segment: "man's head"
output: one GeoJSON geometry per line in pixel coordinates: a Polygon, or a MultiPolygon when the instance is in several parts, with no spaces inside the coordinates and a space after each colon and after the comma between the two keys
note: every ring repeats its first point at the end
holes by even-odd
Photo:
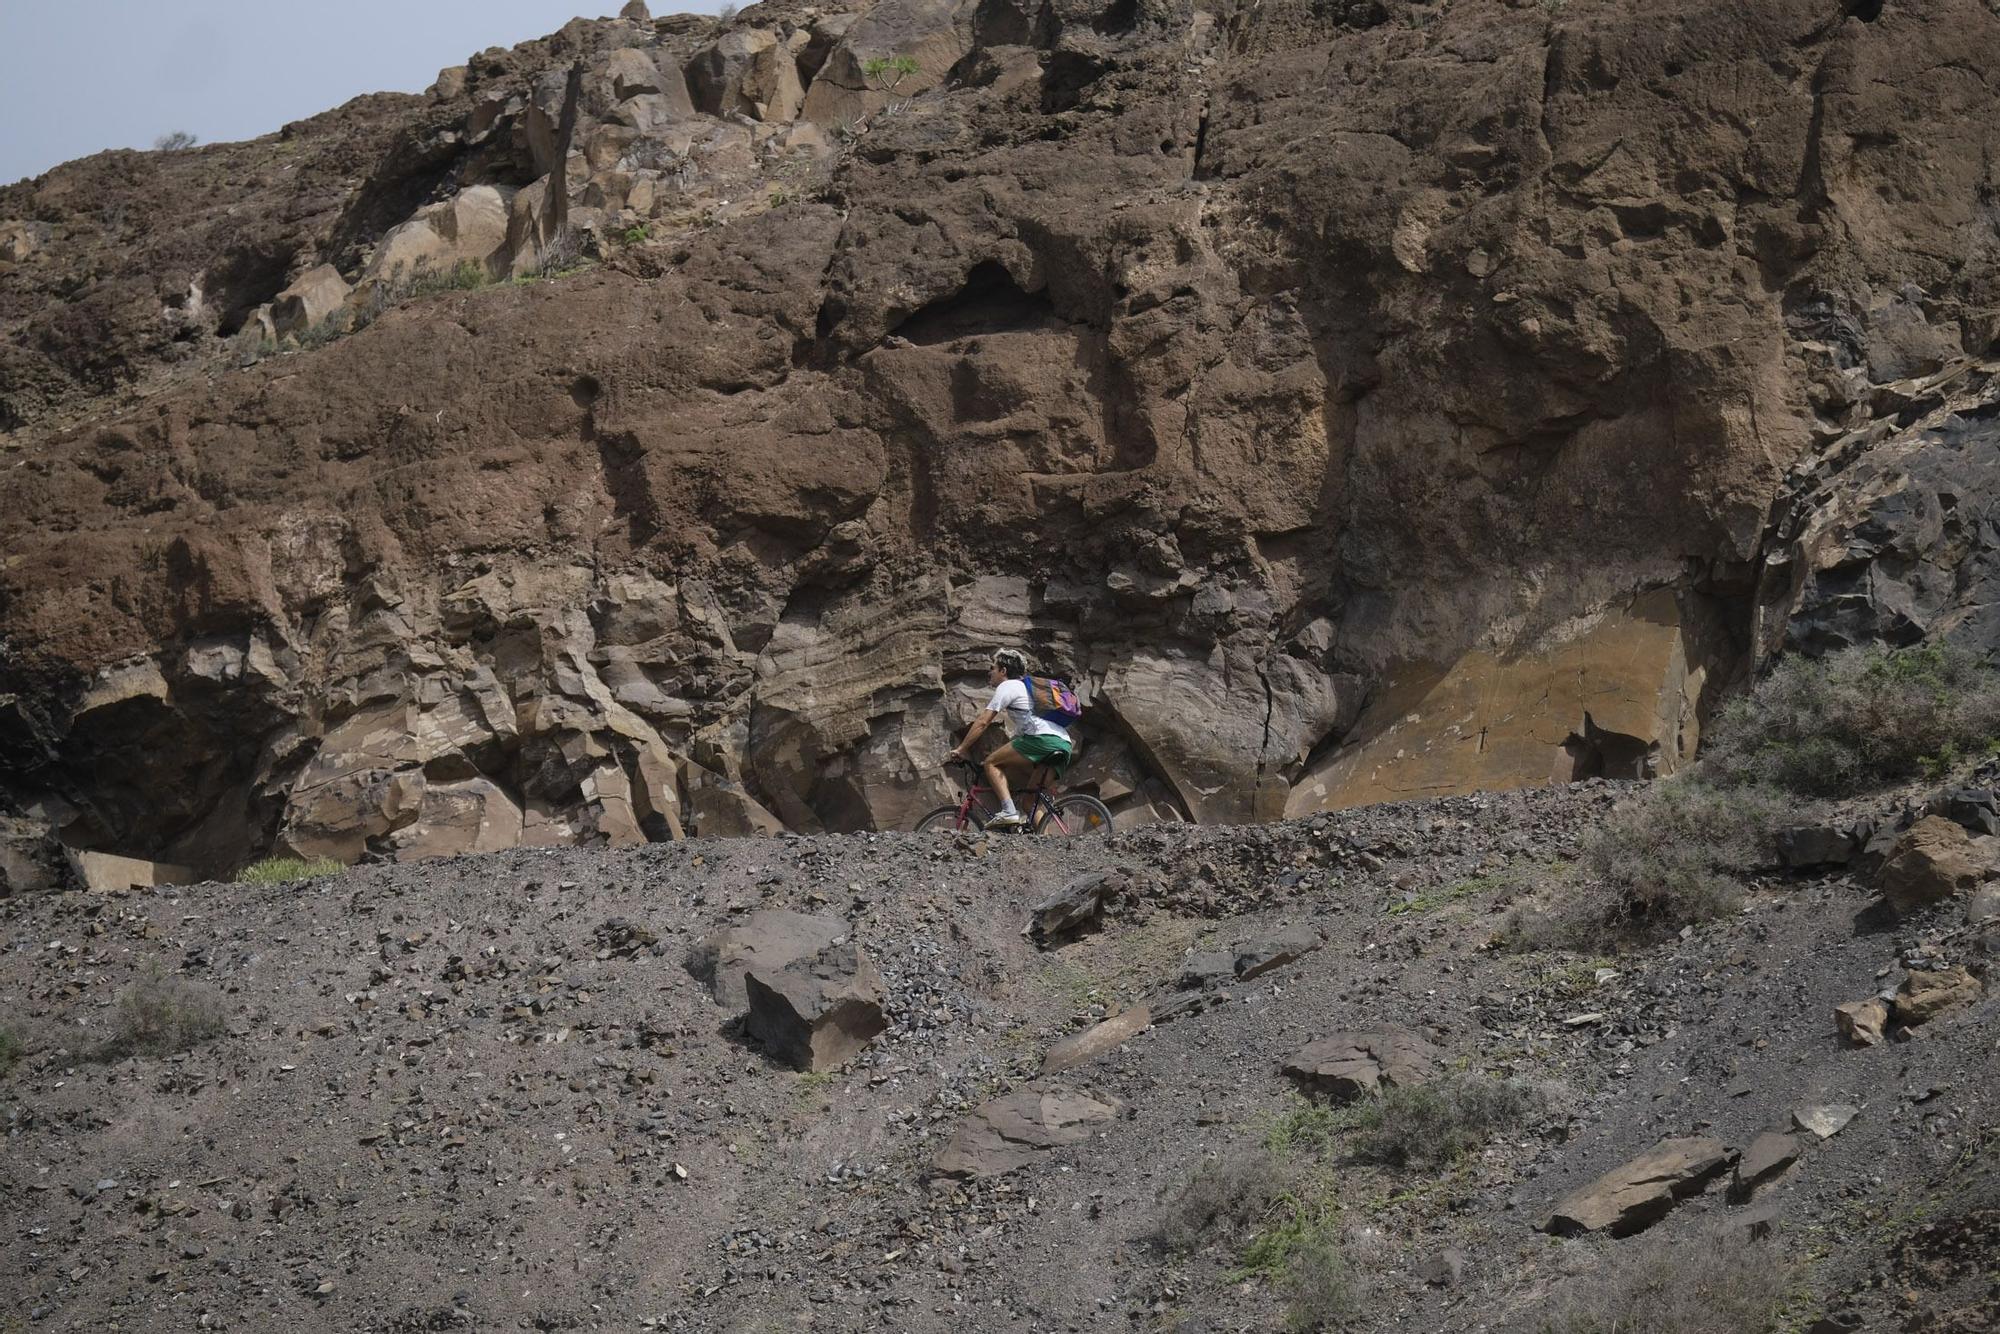
{"type": "Polygon", "coordinates": [[[1001,649],[994,652],[991,661],[990,683],[996,685],[1006,679],[1024,677],[1028,671],[1028,664],[1024,655],[1016,649],[1001,649]]]}

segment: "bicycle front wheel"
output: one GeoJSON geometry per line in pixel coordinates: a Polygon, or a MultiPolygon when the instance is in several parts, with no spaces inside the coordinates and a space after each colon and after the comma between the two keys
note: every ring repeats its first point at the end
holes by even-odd
{"type": "Polygon", "coordinates": [[[1062,837],[1109,834],[1113,826],[1113,815],[1107,806],[1095,796],[1079,793],[1062,797],[1051,804],[1037,827],[1037,833],[1062,837]]]}
{"type": "Polygon", "coordinates": [[[920,819],[914,827],[916,833],[955,833],[961,829],[977,830],[983,828],[984,816],[976,805],[967,812],[964,826],[959,825],[960,806],[946,805],[933,810],[920,819]]]}

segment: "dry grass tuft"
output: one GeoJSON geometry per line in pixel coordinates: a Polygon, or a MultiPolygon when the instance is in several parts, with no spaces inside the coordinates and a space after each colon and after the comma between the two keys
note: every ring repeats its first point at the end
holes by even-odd
{"type": "Polygon", "coordinates": [[[1763,1334],[1776,1328],[1793,1277],[1791,1268],[1765,1247],[1733,1243],[1717,1236],[1672,1242],[1656,1242],[1614,1252],[1600,1270],[1573,1280],[1555,1293],[1536,1327],[1538,1334],[1763,1334]]]}
{"type": "Polygon", "coordinates": [[[108,1060],[134,1055],[160,1056],[181,1052],[220,1035],[224,1032],[224,999],[213,988],[155,970],[142,977],[123,993],[118,1002],[116,1031],[101,1053],[108,1060]]]}

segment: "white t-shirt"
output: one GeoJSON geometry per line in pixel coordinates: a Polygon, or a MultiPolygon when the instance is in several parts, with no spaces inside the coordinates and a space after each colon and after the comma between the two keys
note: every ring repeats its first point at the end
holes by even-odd
{"type": "Polygon", "coordinates": [[[1051,736],[1066,741],[1070,740],[1067,730],[1036,715],[1029,692],[1024,681],[1018,678],[1009,678],[998,686],[987,708],[1004,719],[1009,736],[1051,736]]]}

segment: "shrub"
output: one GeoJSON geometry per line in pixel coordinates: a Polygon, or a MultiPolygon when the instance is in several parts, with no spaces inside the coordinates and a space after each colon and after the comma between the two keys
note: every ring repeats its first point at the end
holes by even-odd
{"type": "Polygon", "coordinates": [[[1951,768],[1961,756],[1987,750],[2000,735],[2000,674],[1971,652],[1941,644],[1902,648],[1856,647],[1818,658],[1788,657],[1746,695],[1730,703],[1716,723],[1702,769],[1716,782],[1731,787],[1766,785],[1804,796],[1845,797],[1951,768]]]}
{"type": "Polygon", "coordinates": [[[167,152],[182,151],[194,147],[198,141],[196,136],[184,130],[177,130],[158,137],[153,146],[156,151],[167,152]]]}
{"type": "Polygon", "coordinates": [[[1610,900],[1567,925],[1579,944],[1609,932],[1655,933],[1727,915],[1741,906],[1741,886],[1734,874],[1770,861],[1773,833],[1790,809],[1783,799],[1758,787],[1726,792],[1689,774],[1655,782],[1614,812],[1591,837],[1584,848],[1584,865],[1610,894],[1610,900]]]}
{"type": "Polygon", "coordinates": [[[1723,1238],[1657,1242],[1611,1253],[1604,1269],[1581,1277],[1557,1289],[1536,1327],[1540,1334],[1756,1334],[1774,1329],[1793,1277],[1790,1269],[1761,1247],[1727,1243],[1723,1238]]]}
{"type": "Polygon", "coordinates": [[[132,1055],[165,1055],[185,1051],[224,1032],[223,999],[212,988],[155,970],[142,977],[123,993],[118,1001],[116,1033],[102,1051],[107,1060],[132,1055]]]}
{"type": "Polygon", "coordinates": [[[1495,1132],[1516,1126],[1543,1109],[1544,1100],[1535,1090],[1516,1082],[1485,1077],[1450,1076],[1412,1087],[1396,1086],[1358,1104],[1350,1113],[1354,1130],[1353,1147],[1356,1157],[1393,1166],[1440,1167],[1483,1145],[1495,1132]]]}
{"type": "Polygon", "coordinates": [[[1289,1298],[1288,1323],[1294,1330],[1323,1330],[1359,1315],[1362,1304],[1362,1287],[1331,1229],[1322,1227],[1301,1242],[1290,1254],[1281,1277],[1281,1286],[1289,1298]]]}
{"type": "Polygon", "coordinates": [[[1219,1236],[1236,1234],[1267,1216],[1276,1202],[1285,1194],[1289,1174],[1280,1159],[1266,1148],[1242,1149],[1204,1163],[1168,1208],[1156,1230],[1156,1238],[1163,1247],[1179,1253],[1192,1252],[1219,1236]]]}
{"type": "Polygon", "coordinates": [[[898,55],[891,57],[876,57],[864,62],[862,69],[865,79],[871,87],[879,91],[893,91],[908,77],[918,72],[920,66],[912,56],[898,55]]]}
{"type": "Polygon", "coordinates": [[[330,858],[313,858],[273,857],[245,866],[236,874],[236,883],[274,884],[338,874],[346,869],[342,863],[330,858]]]}
{"type": "Polygon", "coordinates": [[[5,1074],[24,1056],[24,1045],[12,1030],[0,1027],[0,1074],[5,1074]]]}

